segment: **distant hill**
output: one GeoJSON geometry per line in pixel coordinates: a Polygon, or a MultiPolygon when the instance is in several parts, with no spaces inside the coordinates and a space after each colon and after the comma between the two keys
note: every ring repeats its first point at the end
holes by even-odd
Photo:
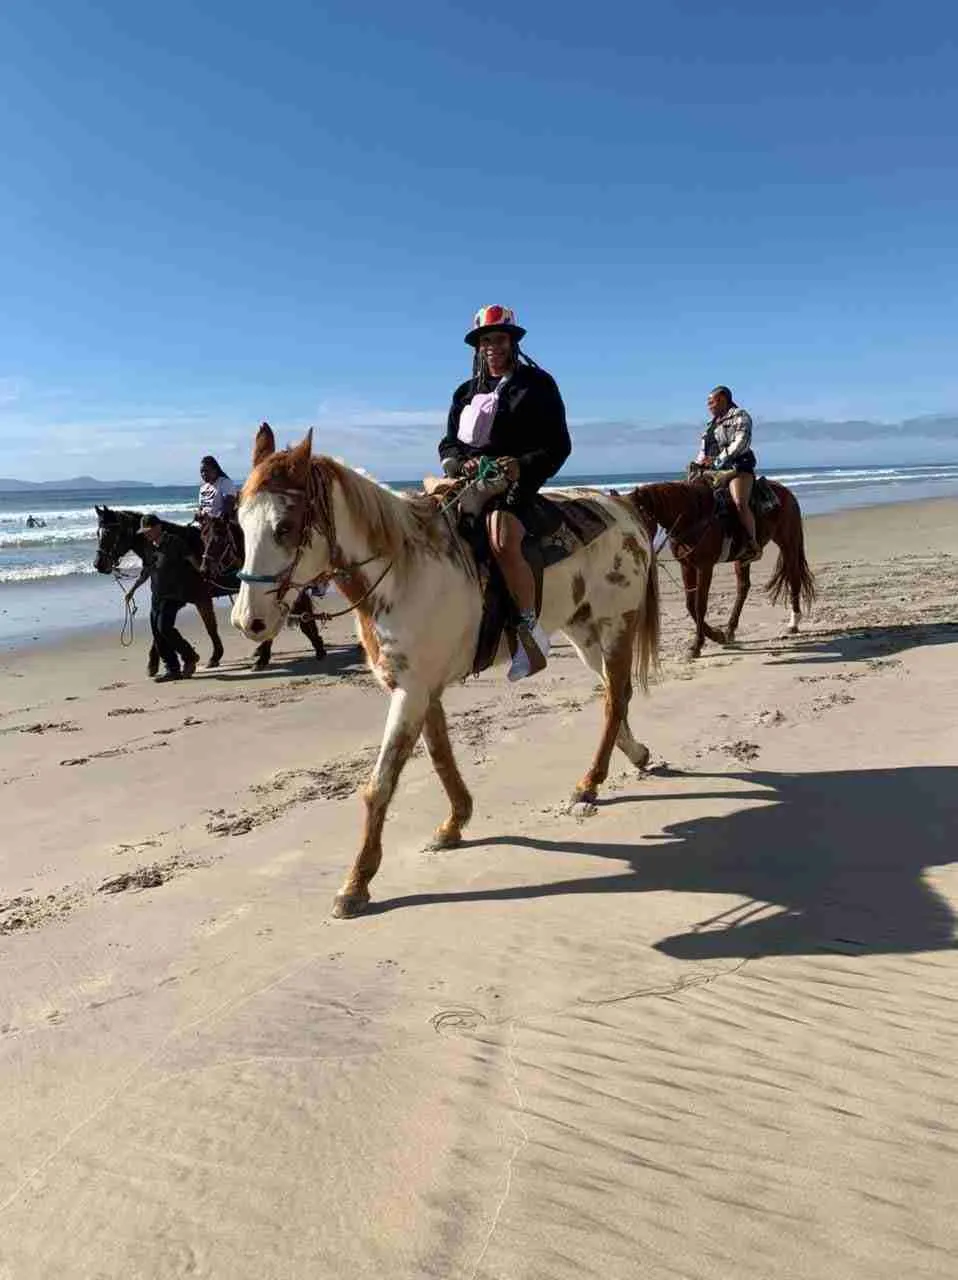
{"type": "Polygon", "coordinates": [[[101,481],[91,476],[80,476],[62,480],[34,482],[8,478],[0,478],[0,492],[25,492],[112,489],[137,489],[150,490],[157,486],[141,481],[101,481]]]}

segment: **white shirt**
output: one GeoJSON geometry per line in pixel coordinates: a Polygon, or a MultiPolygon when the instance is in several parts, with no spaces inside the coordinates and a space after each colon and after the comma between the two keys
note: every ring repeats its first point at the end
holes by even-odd
{"type": "Polygon", "coordinates": [[[216,517],[224,515],[225,504],[224,500],[229,497],[235,498],[237,492],[236,487],[229,477],[221,475],[215,481],[203,483],[199,491],[199,509],[202,514],[216,517]]]}

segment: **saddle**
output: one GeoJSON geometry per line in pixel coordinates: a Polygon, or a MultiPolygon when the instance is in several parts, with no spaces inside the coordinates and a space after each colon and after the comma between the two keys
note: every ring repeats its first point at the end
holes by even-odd
{"type": "MultiPolygon", "coordinates": [[[[464,492],[458,504],[457,528],[473,553],[479,577],[483,606],[472,669],[475,676],[493,664],[504,635],[512,655],[517,649],[519,620],[516,608],[491,549],[483,509],[489,501],[507,491],[509,482],[496,484],[479,481],[464,492]]],[[[538,495],[522,509],[528,532],[523,542],[523,554],[534,576],[536,612],[541,610],[544,569],[562,561],[600,536],[612,524],[612,516],[588,496],[557,494],[550,498],[538,495]]],[[[457,482],[427,478],[424,484],[425,491],[445,505],[462,486],[457,482]]]]}
{"type": "MultiPolygon", "coordinates": [[[[728,482],[736,473],[732,471],[714,473],[704,472],[701,477],[712,486],[715,508],[715,516],[721,527],[724,542],[723,561],[729,562],[738,559],[745,549],[746,542],[744,532],[728,487],[728,482]]],[[[780,505],[779,499],[766,478],[762,476],[755,479],[751,493],[749,505],[756,519],[775,511],[780,505]]]]}

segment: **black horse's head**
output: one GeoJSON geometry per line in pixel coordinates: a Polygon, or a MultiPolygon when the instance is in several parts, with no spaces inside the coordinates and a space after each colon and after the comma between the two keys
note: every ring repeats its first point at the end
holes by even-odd
{"type": "Polygon", "coordinates": [[[96,506],[97,522],[97,549],[94,561],[95,570],[103,575],[113,573],[125,555],[135,548],[137,525],[133,519],[126,518],[133,513],[116,511],[104,506],[96,506]]]}

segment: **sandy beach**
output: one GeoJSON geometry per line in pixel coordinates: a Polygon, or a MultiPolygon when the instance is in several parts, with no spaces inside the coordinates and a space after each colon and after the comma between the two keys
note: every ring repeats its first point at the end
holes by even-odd
{"type": "MultiPolygon", "coordinates": [[[[512,688],[499,670],[448,692],[453,745],[477,806],[462,849],[424,852],[445,800],[422,752],[408,766],[392,809],[369,915],[333,922],[329,906],[359,842],[361,789],[378,744],[386,708],[344,622],[329,629],[330,659],[318,667],[294,631],[281,636],[271,671],[251,673],[246,640],[230,632],[224,668],[169,687],[147,681],[144,612],[132,648],[120,648],[118,630],[0,653],[0,1280],[435,1278],[793,1280],[953,1277],[958,1269],[958,952],[958,499],[813,516],[805,525],[820,601],[798,638],[783,638],[784,613],[752,591],[736,645],[684,662],[689,627],[668,561],[663,559],[663,668],[650,697],[633,703],[632,728],[652,749],[652,768],[640,776],[619,755],[598,807],[570,812],[566,799],[596,745],[601,708],[595,680],[561,641],[545,674],[512,688]]],[[[732,576],[724,567],[713,591],[712,620],[725,618],[732,576]]],[[[185,628],[206,657],[208,645],[190,611],[185,628]]],[[[770,551],[752,576],[762,583],[773,567],[770,551]]]]}

